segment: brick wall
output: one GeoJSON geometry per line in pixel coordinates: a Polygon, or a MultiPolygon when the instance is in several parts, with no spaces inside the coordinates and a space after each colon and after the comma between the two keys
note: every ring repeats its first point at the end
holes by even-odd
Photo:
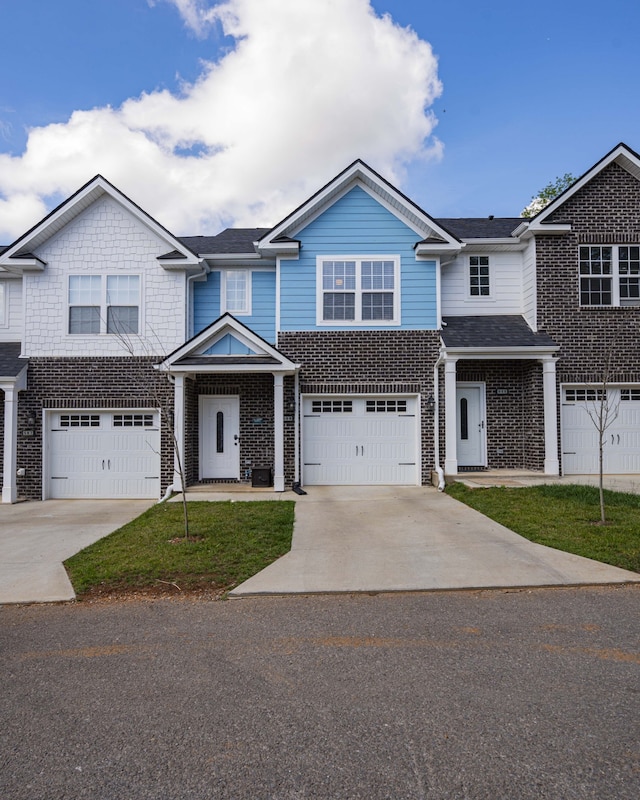
{"type": "MultiPolygon", "coordinates": [[[[43,413],[45,409],[61,408],[98,409],[121,408],[162,408],[168,415],[173,415],[173,389],[166,377],[153,369],[151,364],[158,359],[140,358],[33,358],[29,360],[28,389],[19,395],[17,465],[26,468],[26,476],[18,479],[18,494],[29,499],[42,499],[43,413]],[[31,413],[36,421],[33,437],[24,438],[19,435],[31,413]]],[[[173,478],[173,447],[168,428],[163,419],[161,439],[161,484],[163,493],[173,478]]]]}
{"type": "MultiPolygon", "coordinates": [[[[544,466],[544,437],[542,375],[542,368],[539,363],[531,361],[474,361],[460,360],[457,365],[457,380],[461,382],[484,382],[486,386],[486,427],[488,467],[492,469],[527,469],[542,470],[544,466]]],[[[443,441],[441,447],[444,455],[445,450],[443,441]]]]}
{"type": "MultiPolygon", "coordinates": [[[[376,393],[385,394],[420,394],[423,400],[433,393],[433,366],[438,356],[439,334],[435,331],[358,331],[336,331],[280,332],[278,339],[278,349],[294,362],[303,364],[300,374],[301,390],[309,393],[362,394],[376,393]]],[[[433,433],[433,413],[428,411],[423,401],[421,426],[422,454],[422,483],[428,483],[434,462],[433,433]]]]}
{"type": "Polygon", "coordinates": [[[557,369],[559,382],[597,382],[602,379],[609,352],[612,356],[612,381],[640,381],[640,307],[580,308],[579,300],[578,249],[581,244],[640,244],[640,182],[617,164],[612,163],[550,216],[549,222],[572,223],[572,232],[559,236],[536,236],[537,264],[538,327],[550,334],[561,347],[557,369]]]}
{"type": "MultiPolygon", "coordinates": [[[[188,391],[187,413],[189,437],[189,456],[187,470],[191,484],[197,482],[199,475],[198,400],[200,395],[237,395],[240,399],[240,482],[250,483],[252,468],[267,467],[274,476],[274,377],[270,374],[244,374],[227,376],[201,375],[192,382],[188,391]]],[[[285,462],[285,487],[290,487],[294,479],[294,443],[295,437],[294,414],[294,378],[285,378],[284,384],[285,434],[284,458],[285,462]]]]}

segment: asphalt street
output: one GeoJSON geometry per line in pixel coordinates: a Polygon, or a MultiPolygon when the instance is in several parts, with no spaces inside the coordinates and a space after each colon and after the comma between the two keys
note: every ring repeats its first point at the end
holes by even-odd
{"type": "Polygon", "coordinates": [[[525,800],[603,798],[636,800],[640,795],[640,586],[588,588],[256,598],[223,602],[188,600],[137,601],[0,607],[0,797],[10,800],[145,799],[305,800],[313,798],[525,800]]]}

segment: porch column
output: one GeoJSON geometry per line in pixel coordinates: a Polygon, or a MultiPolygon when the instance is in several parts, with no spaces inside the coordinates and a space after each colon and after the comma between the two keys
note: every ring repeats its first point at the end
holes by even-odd
{"type": "Polygon", "coordinates": [[[17,474],[17,433],[18,389],[14,383],[0,384],[0,389],[4,390],[4,431],[2,503],[15,503],[17,499],[17,487],[16,482],[17,474]]]}
{"type": "Polygon", "coordinates": [[[285,490],[284,465],[284,382],[283,375],[279,373],[273,373],[274,379],[274,491],[281,492],[285,490]]]}
{"type": "Polygon", "coordinates": [[[457,414],[456,391],[456,371],[457,359],[453,358],[446,358],[444,363],[445,371],[445,454],[444,471],[446,475],[456,475],[458,471],[457,454],[457,414]]]}
{"type": "Polygon", "coordinates": [[[545,448],[544,467],[544,473],[550,475],[559,475],[558,442],[558,427],[556,391],[556,362],[554,358],[541,359],[543,371],[544,421],[545,448]]]}
{"type": "Polygon", "coordinates": [[[173,433],[175,438],[173,443],[174,455],[174,467],[173,490],[177,492],[183,492],[186,488],[182,482],[182,477],[185,473],[185,413],[184,408],[185,386],[185,375],[177,374],[173,376],[174,388],[174,419],[173,423],[174,429],[173,433]]]}

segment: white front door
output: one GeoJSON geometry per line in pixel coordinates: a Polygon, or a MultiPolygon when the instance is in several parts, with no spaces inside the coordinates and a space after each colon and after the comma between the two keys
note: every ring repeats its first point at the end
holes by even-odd
{"type": "Polygon", "coordinates": [[[485,413],[485,385],[458,383],[456,388],[457,418],[457,455],[458,465],[464,467],[476,466],[481,467],[486,466],[485,413]]]}
{"type": "Polygon", "coordinates": [[[306,485],[414,485],[420,483],[420,473],[418,437],[418,403],[415,397],[398,397],[328,396],[305,398],[303,404],[304,415],[303,434],[303,480],[306,485]]]}
{"type": "Polygon", "coordinates": [[[159,413],[153,409],[123,410],[69,410],[48,412],[46,451],[47,488],[46,497],[51,498],[151,498],[160,496],[160,440],[159,413]]]}
{"type": "Polygon", "coordinates": [[[201,395],[199,399],[199,422],[200,479],[226,479],[235,480],[240,478],[239,411],[239,398],[235,396],[213,396],[201,395]]]}

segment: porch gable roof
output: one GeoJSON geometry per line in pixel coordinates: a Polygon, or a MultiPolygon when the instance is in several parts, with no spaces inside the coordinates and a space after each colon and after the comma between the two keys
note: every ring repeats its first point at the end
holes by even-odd
{"type": "Polygon", "coordinates": [[[197,334],[174,351],[154,368],[169,373],[277,372],[284,374],[293,374],[299,369],[299,365],[293,363],[268,342],[239,321],[229,313],[225,313],[210,325],[197,334]],[[246,348],[246,352],[239,352],[232,347],[228,354],[217,352],[215,345],[230,336],[246,348]]]}

